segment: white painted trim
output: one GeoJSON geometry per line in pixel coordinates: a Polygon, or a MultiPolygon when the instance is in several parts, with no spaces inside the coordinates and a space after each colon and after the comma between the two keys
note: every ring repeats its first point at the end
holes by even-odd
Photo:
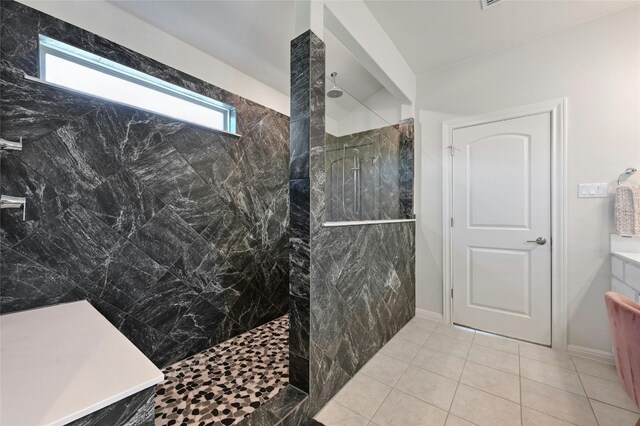
{"type": "Polygon", "coordinates": [[[567,231],[566,227],[567,165],[567,98],[563,98],[485,114],[444,121],[442,127],[443,132],[442,211],[443,241],[443,315],[445,323],[452,323],[451,282],[452,277],[451,262],[452,253],[450,220],[452,203],[452,159],[448,147],[453,143],[453,130],[473,126],[548,112],[551,116],[552,137],[551,142],[551,213],[552,217],[551,226],[552,256],[551,262],[552,270],[552,348],[567,351],[567,283],[566,274],[567,256],[566,249],[567,231]]]}
{"type": "Polygon", "coordinates": [[[387,220],[374,220],[352,221],[342,221],[326,222],[321,225],[324,227],[340,227],[344,226],[365,225],[385,224],[398,223],[415,222],[417,219],[391,219],[387,220]]]}
{"type": "Polygon", "coordinates": [[[590,348],[574,345],[569,345],[567,351],[569,354],[605,363],[615,365],[615,358],[613,353],[590,348]]]}
{"type": "Polygon", "coordinates": [[[443,314],[427,310],[426,309],[416,308],[416,317],[426,319],[437,322],[443,322],[443,314]]]}

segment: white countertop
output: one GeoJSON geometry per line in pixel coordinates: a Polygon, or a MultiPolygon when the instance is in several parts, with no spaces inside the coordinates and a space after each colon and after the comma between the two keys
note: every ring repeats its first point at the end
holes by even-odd
{"type": "Polygon", "coordinates": [[[0,316],[0,424],[10,426],[63,425],[100,409],[135,393],[155,385],[163,380],[163,373],[94,308],[86,300],[37,309],[13,313],[0,316]]]}
{"type": "Polygon", "coordinates": [[[630,262],[634,264],[639,267],[640,267],[640,253],[630,252],[613,251],[611,254],[620,258],[628,262],[630,262]]]}

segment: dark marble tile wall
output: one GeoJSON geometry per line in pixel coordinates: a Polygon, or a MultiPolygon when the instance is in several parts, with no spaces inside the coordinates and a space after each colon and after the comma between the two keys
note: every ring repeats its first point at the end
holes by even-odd
{"type": "Polygon", "coordinates": [[[309,271],[310,267],[311,215],[311,205],[310,154],[315,148],[324,146],[324,86],[325,50],[324,43],[310,30],[291,41],[291,85],[290,174],[289,179],[291,248],[290,257],[290,355],[289,359],[290,371],[290,383],[305,392],[309,390],[309,344],[310,280],[309,271]]]}
{"type": "Polygon", "coordinates": [[[308,400],[308,395],[290,384],[275,396],[261,405],[252,413],[243,419],[239,424],[242,426],[263,426],[286,425],[296,426],[304,422],[308,400]]]}
{"type": "Polygon", "coordinates": [[[313,238],[311,253],[311,306],[310,397],[312,413],[319,410],[382,346],[415,315],[415,223],[402,223],[321,228],[313,238]]]}
{"type": "Polygon", "coordinates": [[[289,121],[288,117],[192,77],[83,30],[15,2],[1,2],[1,85],[0,136],[11,141],[23,136],[24,150],[1,156],[1,193],[27,197],[26,222],[18,210],[1,210],[0,313],[4,313],[86,298],[161,368],[288,312],[289,253],[288,200],[289,121]],[[38,34],[43,34],[237,107],[239,137],[218,132],[24,79],[24,73],[38,77],[38,34]]]}
{"type": "MultiPolygon", "coordinates": [[[[415,313],[415,223],[405,223],[335,227],[323,227],[327,209],[326,186],[327,182],[324,122],[324,44],[310,31],[292,40],[291,65],[291,145],[290,190],[292,250],[290,272],[291,294],[290,383],[308,393],[309,399],[298,407],[296,415],[291,417],[290,424],[303,424],[304,419],[312,417],[415,313]]],[[[411,135],[413,122],[406,122],[401,132],[411,135]]],[[[407,185],[405,196],[414,195],[407,185]]],[[[402,161],[397,155],[394,161],[402,161]]],[[[402,180],[398,175],[398,187],[402,180]]]]}
{"type": "Polygon", "coordinates": [[[326,138],[326,161],[327,220],[336,221],[402,219],[413,218],[413,147],[412,120],[410,119],[398,124],[337,137],[328,134],[326,138]],[[352,170],[355,166],[356,156],[359,162],[358,182],[355,181],[352,170]],[[358,205],[353,201],[358,199],[358,205]]]}

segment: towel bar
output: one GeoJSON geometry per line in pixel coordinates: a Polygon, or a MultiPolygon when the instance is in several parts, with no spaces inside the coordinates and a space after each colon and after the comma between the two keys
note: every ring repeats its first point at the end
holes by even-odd
{"type": "Polygon", "coordinates": [[[16,197],[2,194],[0,197],[0,209],[17,209],[22,208],[23,212],[23,221],[26,220],[26,198],[22,197],[16,197]]]}
{"type": "Polygon", "coordinates": [[[637,172],[637,168],[635,168],[629,167],[631,168],[627,168],[624,172],[620,174],[617,180],[617,184],[620,185],[620,183],[621,179],[625,176],[630,176],[637,172]]]}

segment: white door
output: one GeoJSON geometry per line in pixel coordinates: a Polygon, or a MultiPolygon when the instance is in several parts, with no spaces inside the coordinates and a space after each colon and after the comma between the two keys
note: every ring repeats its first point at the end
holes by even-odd
{"type": "Polygon", "coordinates": [[[453,130],[453,221],[452,235],[453,323],[545,345],[551,345],[551,219],[550,192],[551,118],[549,113],[533,115],[453,130]]]}

